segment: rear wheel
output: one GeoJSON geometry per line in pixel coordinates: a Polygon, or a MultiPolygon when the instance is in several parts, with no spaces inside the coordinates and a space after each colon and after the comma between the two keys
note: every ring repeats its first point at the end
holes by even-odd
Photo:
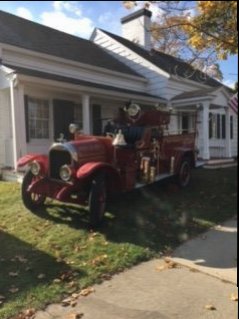
{"type": "Polygon", "coordinates": [[[89,204],[90,220],[90,224],[91,226],[95,226],[99,225],[102,221],[104,216],[106,205],[106,198],[107,194],[106,189],[106,185],[105,178],[103,174],[99,174],[101,175],[98,175],[93,179],[89,196],[89,204]]]}
{"type": "Polygon", "coordinates": [[[177,178],[177,182],[180,187],[187,187],[191,180],[191,169],[190,160],[186,158],[184,159],[183,159],[180,165],[179,174],[178,172],[177,178]]]}
{"type": "Polygon", "coordinates": [[[23,179],[21,192],[22,194],[22,199],[24,204],[26,208],[32,211],[33,211],[40,207],[44,204],[46,197],[45,195],[29,192],[28,191],[29,186],[35,181],[39,179],[30,172],[32,171],[28,171],[25,175],[23,179]]]}

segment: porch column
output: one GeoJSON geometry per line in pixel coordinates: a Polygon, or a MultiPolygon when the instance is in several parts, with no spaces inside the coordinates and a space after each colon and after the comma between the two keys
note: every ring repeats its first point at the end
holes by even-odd
{"type": "Polygon", "coordinates": [[[12,129],[13,151],[13,157],[14,169],[17,170],[17,161],[21,156],[25,155],[27,151],[26,146],[26,142],[25,121],[24,98],[24,89],[22,85],[18,85],[16,77],[10,80],[10,87],[11,109],[11,115],[12,129]]]}
{"type": "Polygon", "coordinates": [[[90,134],[91,132],[91,119],[90,102],[90,96],[86,94],[82,95],[82,107],[83,125],[83,133],[86,134],[90,134]]]}
{"type": "Polygon", "coordinates": [[[225,112],[226,112],[225,116],[226,136],[226,143],[225,147],[226,153],[226,157],[231,158],[232,154],[231,156],[231,145],[230,128],[230,109],[229,107],[225,107],[225,112]]]}
{"type": "Polygon", "coordinates": [[[209,105],[210,105],[209,101],[205,101],[203,102],[202,121],[202,125],[203,143],[203,148],[202,155],[203,159],[207,160],[210,159],[209,144],[209,105]]]}

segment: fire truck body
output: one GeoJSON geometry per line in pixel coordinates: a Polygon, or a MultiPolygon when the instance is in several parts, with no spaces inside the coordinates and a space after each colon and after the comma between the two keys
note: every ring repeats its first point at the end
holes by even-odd
{"type": "Polygon", "coordinates": [[[189,183],[191,175],[190,171],[195,165],[195,133],[169,135],[164,131],[169,122],[170,114],[155,110],[141,113],[136,118],[134,113],[127,117],[127,121],[119,122],[116,136],[91,136],[83,135],[76,130],[72,141],[56,143],[53,144],[49,151],[49,155],[28,154],[19,160],[18,167],[29,165],[28,169],[22,183],[22,196],[23,202],[27,208],[33,211],[43,205],[47,197],[64,202],[89,206],[91,226],[96,226],[103,219],[107,197],[114,193],[131,190],[160,180],[170,176],[175,176],[179,184],[184,187],[189,183]]]}

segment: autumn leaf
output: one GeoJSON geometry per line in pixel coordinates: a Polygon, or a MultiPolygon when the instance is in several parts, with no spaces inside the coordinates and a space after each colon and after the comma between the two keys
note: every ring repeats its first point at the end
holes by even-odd
{"type": "Polygon", "coordinates": [[[19,288],[15,287],[11,287],[9,290],[9,292],[14,293],[18,292],[19,290],[19,288]]]}
{"type": "Polygon", "coordinates": [[[238,293],[232,293],[230,296],[230,300],[234,301],[238,301],[238,293]]]}
{"type": "Polygon", "coordinates": [[[109,257],[105,254],[103,255],[98,256],[91,261],[91,263],[93,266],[97,266],[105,263],[108,258],[109,257]]]}
{"type": "Polygon", "coordinates": [[[19,276],[19,272],[9,272],[9,276],[11,277],[15,277],[19,276]]]}
{"type": "Polygon", "coordinates": [[[211,304],[207,304],[206,306],[205,304],[205,309],[210,310],[216,310],[216,307],[215,306],[211,304]]]}
{"type": "Polygon", "coordinates": [[[65,319],[78,319],[82,318],[84,314],[82,313],[69,313],[71,314],[67,314],[65,317],[65,319]]]}
{"type": "Polygon", "coordinates": [[[28,261],[24,256],[20,255],[16,255],[15,257],[15,261],[16,260],[22,263],[26,263],[28,261]]]}
{"type": "Polygon", "coordinates": [[[84,289],[80,292],[80,296],[87,296],[95,291],[96,290],[92,287],[87,287],[89,288],[84,289]]]}
{"type": "Polygon", "coordinates": [[[69,297],[67,298],[65,298],[65,299],[61,301],[62,306],[66,307],[69,306],[70,306],[70,305],[72,301],[73,300],[69,297]]]}
{"type": "Polygon", "coordinates": [[[46,275],[42,273],[38,275],[37,278],[40,279],[44,279],[46,275]]]}

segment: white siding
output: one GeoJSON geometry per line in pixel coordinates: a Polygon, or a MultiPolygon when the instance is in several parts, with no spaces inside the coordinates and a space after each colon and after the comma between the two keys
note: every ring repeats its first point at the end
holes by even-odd
{"type": "Polygon", "coordinates": [[[148,84],[145,88],[145,91],[151,94],[156,95],[161,97],[165,97],[165,89],[167,85],[168,75],[163,71],[162,71],[155,66],[132,51],[128,49],[104,33],[99,30],[97,30],[94,37],[93,41],[104,49],[110,54],[143,76],[148,80],[148,84]]]}
{"type": "Polygon", "coordinates": [[[183,82],[183,79],[180,80],[182,81],[178,81],[171,79],[170,79],[166,88],[165,89],[165,96],[167,99],[171,99],[176,96],[182,93],[187,92],[193,91],[197,90],[202,89],[202,85],[196,82],[190,81],[190,85],[187,83],[183,82]]]}

